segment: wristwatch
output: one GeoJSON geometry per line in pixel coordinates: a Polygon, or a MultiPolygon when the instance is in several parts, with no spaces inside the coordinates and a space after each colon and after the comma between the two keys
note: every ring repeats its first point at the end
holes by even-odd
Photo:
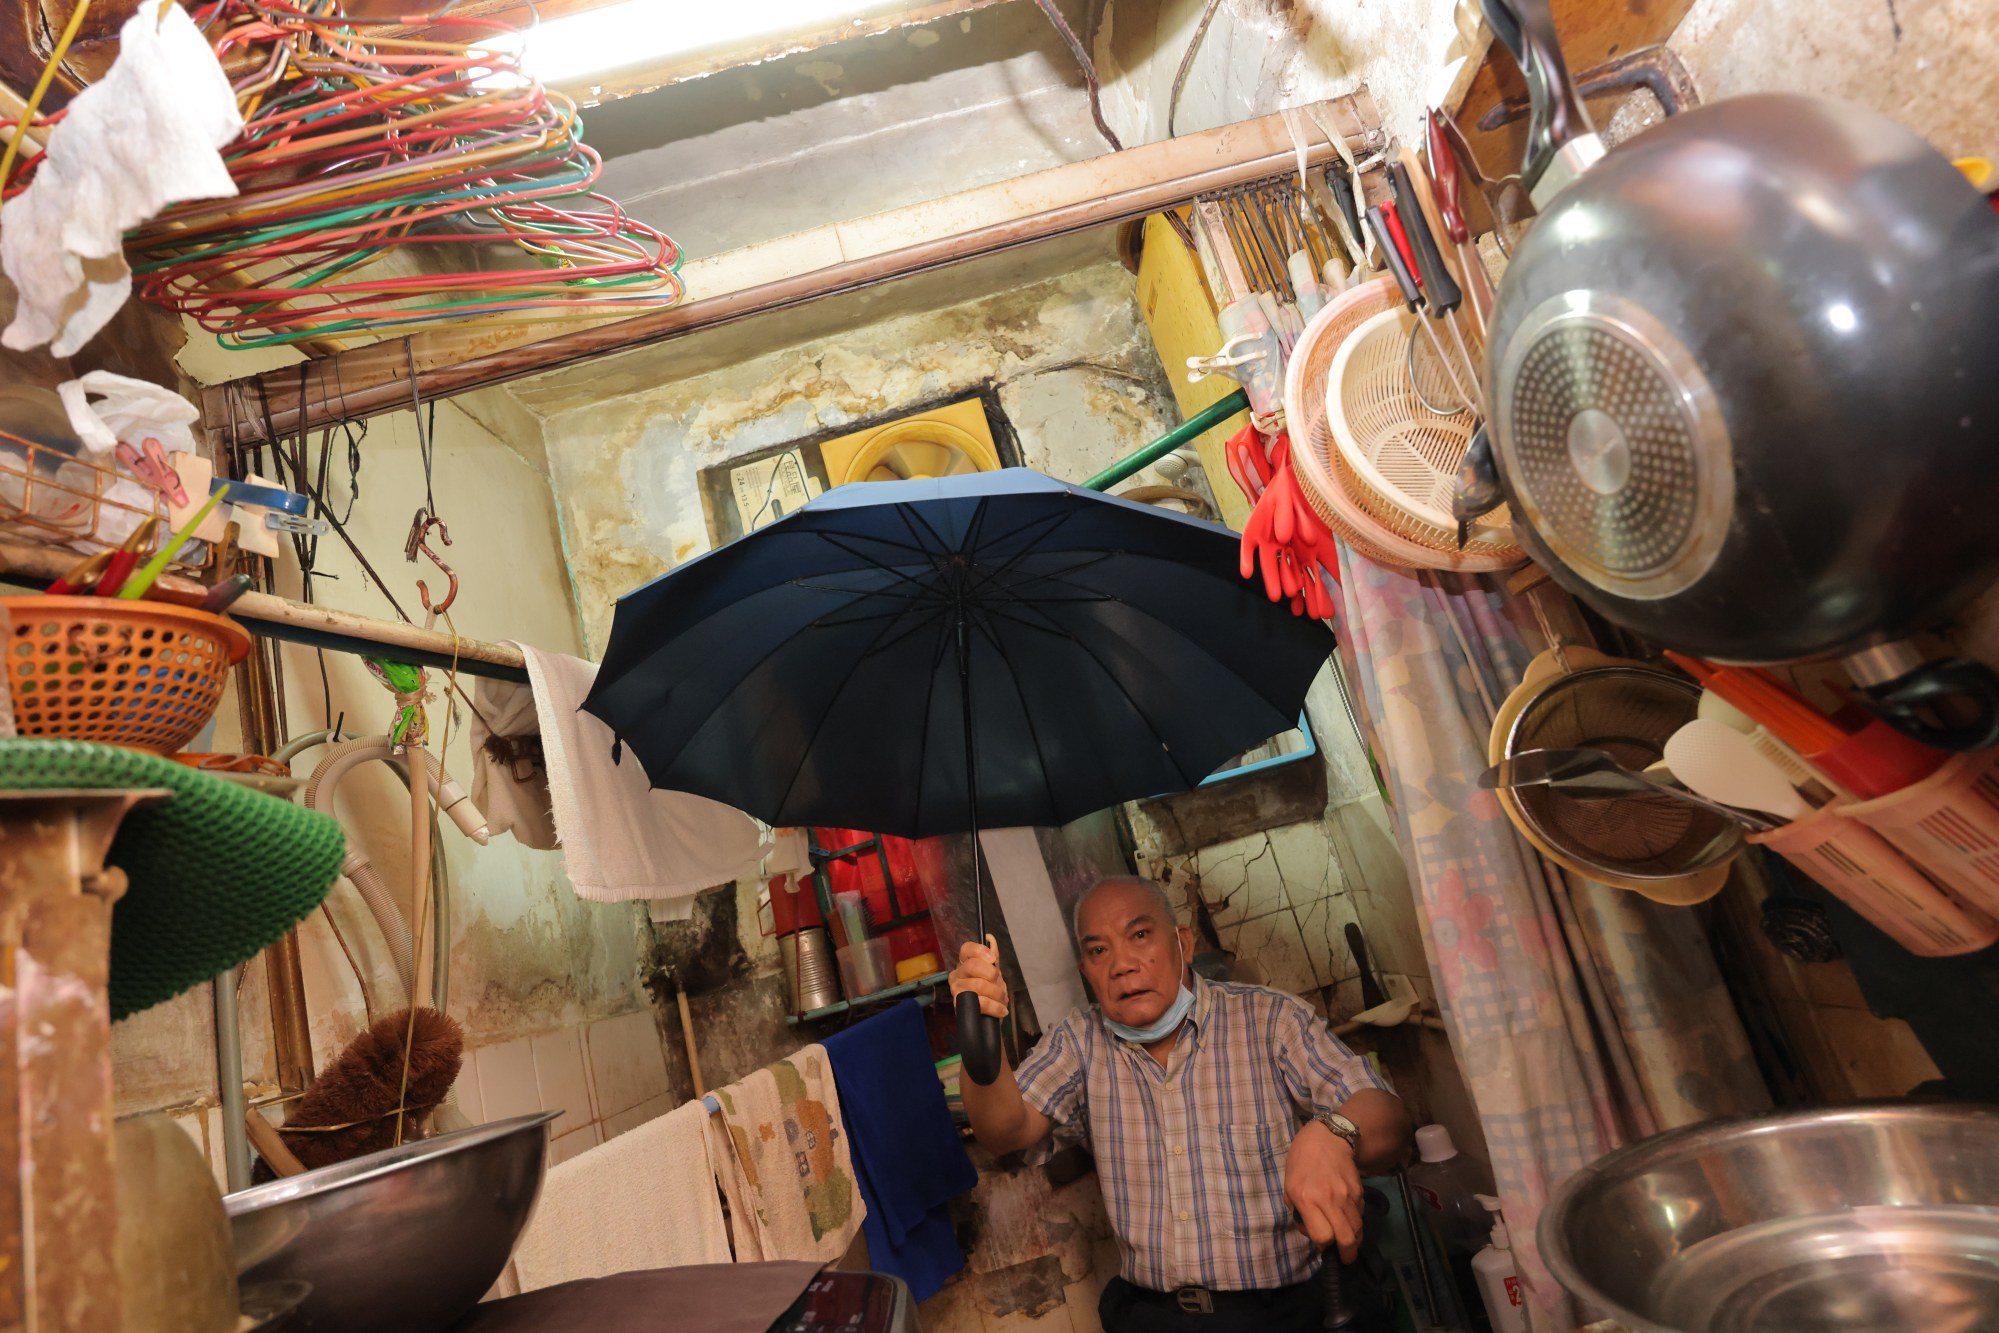
{"type": "Polygon", "coordinates": [[[1336,1113],[1321,1110],[1316,1111],[1313,1118],[1347,1143],[1357,1158],[1359,1150],[1360,1132],[1357,1126],[1349,1119],[1336,1113]]]}

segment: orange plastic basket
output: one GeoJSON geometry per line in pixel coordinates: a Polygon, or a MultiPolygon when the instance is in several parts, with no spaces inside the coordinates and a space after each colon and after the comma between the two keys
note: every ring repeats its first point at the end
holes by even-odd
{"type": "Polygon", "coordinates": [[[214,715],[229,667],[248,654],[250,634],[223,616],[155,601],[59,596],[0,597],[12,623],[5,645],[4,667],[18,731],[23,736],[90,741],[169,754],[191,741],[214,715]]]}

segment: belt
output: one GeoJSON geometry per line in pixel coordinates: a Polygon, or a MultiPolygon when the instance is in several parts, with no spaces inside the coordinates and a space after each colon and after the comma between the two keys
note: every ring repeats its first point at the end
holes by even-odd
{"type": "Polygon", "coordinates": [[[1195,1314],[1225,1313],[1236,1310],[1266,1308],[1292,1295],[1300,1288],[1313,1285],[1309,1281],[1289,1287],[1274,1289],[1218,1290],[1195,1285],[1185,1285],[1167,1292],[1132,1285],[1131,1289],[1136,1296],[1149,1303],[1172,1305],[1184,1313],[1195,1314]]]}

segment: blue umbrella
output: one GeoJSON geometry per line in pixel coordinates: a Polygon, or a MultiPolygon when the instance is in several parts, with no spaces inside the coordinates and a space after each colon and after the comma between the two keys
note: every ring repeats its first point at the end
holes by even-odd
{"type": "MultiPolygon", "coordinates": [[[[1295,618],[1238,576],[1238,537],[1227,528],[1059,482],[1023,468],[938,479],[845,486],[620,598],[601,670],[585,704],[632,750],[655,786],[709,796],[774,824],[855,827],[912,838],[998,826],[1057,825],[1125,801],[1192,786],[1231,758],[1294,725],[1308,687],[1333,645],[1323,625],[1295,618]]],[[[960,996],[967,1071],[984,1083],[998,1071],[998,1041],[960,996]]],[[[981,938],[984,896],[975,889],[981,938]]]]}

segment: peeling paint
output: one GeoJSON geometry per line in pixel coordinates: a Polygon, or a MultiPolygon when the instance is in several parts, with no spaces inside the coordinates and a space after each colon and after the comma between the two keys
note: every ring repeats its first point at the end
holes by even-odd
{"type": "Polygon", "coordinates": [[[827,339],[784,347],[786,316],[765,321],[773,350],[699,375],[674,379],[670,349],[608,365],[605,373],[536,386],[530,399],[540,412],[588,643],[602,645],[616,596],[707,548],[709,539],[697,481],[700,469],[816,434],[891,415],[898,409],[992,385],[1014,423],[1026,462],[1059,476],[1079,478],[1149,441],[1178,420],[1168,388],[1136,306],[1132,277],[1115,263],[1097,262],[1069,274],[879,321],[827,339]]]}

